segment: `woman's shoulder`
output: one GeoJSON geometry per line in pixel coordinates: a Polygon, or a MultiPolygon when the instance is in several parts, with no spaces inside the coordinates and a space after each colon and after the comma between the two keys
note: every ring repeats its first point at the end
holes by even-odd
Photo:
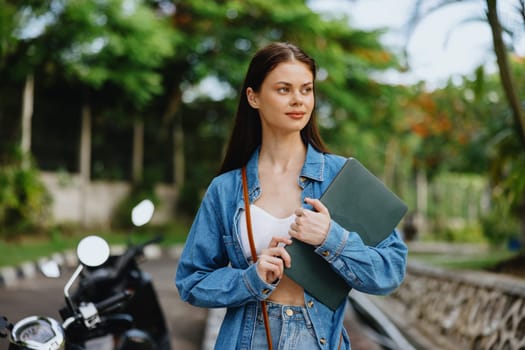
{"type": "Polygon", "coordinates": [[[240,169],[234,169],[218,175],[212,179],[208,188],[208,191],[217,191],[221,192],[226,191],[230,191],[240,183],[240,169]]]}
{"type": "Polygon", "coordinates": [[[325,162],[325,166],[333,170],[339,170],[344,164],[348,158],[337,154],[329,153],[325,153],[324,156],[325,162]]]}
{"type": "Polygon", "coordinates": [[[324,177],[323,175],[324,181],[331,182],[333,179],[339,172],[342,168],[348,158],[337,154],[324,153],[324,167],[323,171],[324,177]]]}

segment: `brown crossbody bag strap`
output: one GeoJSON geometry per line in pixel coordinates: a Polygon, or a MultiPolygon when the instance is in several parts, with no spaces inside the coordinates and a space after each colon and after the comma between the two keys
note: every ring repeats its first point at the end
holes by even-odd
{"type": "MultiPolygon", "coordinates": [[[[254,264],[257,260],[257,256],[254,242],[253,237],[251,221],[250,207],[247,181],[246,168],[242,167],[242,172],[243,190],[245,206],[245,213],[246,217],[247,229],[249,241],[252,257],[254,264]]],[[[261,306],[263,318],[265,326],[266,334],[268,345],[268,350],[273,350],[270,328],[267,310],[265,301],[261,301],[261,306]]],[[[338,350],[341,348],[342,340],[342,334],[341,334],[339,343],[338,350]]]]}
{"type": "MultiPolygon", "coordinates": [[[[257,259],[257,256],[254,242],[253,237],[251,221],[250,208],[246,170],[243,166],[242,170],[243,190],[245,206],[245,211],[248,235],[253,262],[256,263],[257,259]]],[[[267,340],[268,344],[268,349],[273,350],[270,328],[267,310],[265,301],[261,301],[261,306],[262,312],[266,333],[267,340]]]]}

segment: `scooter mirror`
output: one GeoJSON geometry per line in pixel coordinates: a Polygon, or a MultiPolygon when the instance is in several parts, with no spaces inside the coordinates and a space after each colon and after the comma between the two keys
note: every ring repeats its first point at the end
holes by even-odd
{"type": "Polygon", "coordinates": [[[151,200],[145,199],[136,205],[132,210],[131,216],[132,222],[135,226],[141,226],[149,222],[153,216],[154,210],[154,205],[151,200]]]}
{"type": "Polygon", "coordinates": [[[80,241],[77,247],[77,255],[81,263],[87,266],[94,267],[102,265],[109,257],[110,253],[110,249],[108,243],[102,238],[98,236],[92,235],[84,238],[80,241]]]}

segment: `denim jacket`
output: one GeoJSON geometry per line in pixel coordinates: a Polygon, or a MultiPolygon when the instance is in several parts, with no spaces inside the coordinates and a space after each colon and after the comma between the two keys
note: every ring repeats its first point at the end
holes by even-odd
{"type": "MultiPolygon", "coordinates": [[[[261,300],[266,300],[277,286],[263,281],[257,274],[255,264],[250,264],[243,254],[239,231],[239,218],[244,206],[241,171],[236,168],[213,179],[204,196],[191,228],[178,266],[175,281],[182,300],[199,307],[212,308],[226,307],[227,311],[215,345],[215,349],[249,349],[261,300]]],[[[371,294],[384,295],[394,291],[402,282],[405,275],[407,248],[397,232],[393,231],[387,238],[374,247],[366,246],[356,232],[348,232],[332,220],[326,240],[316,250],[347,282],[349,286],[359,291],[371,294]]],[[[320,349],[337,349],[342,338],[341,349],[350,349],[349,339],[343,325],[347,301],[342,303],[334,312],[305,291],[304,296],[306,307],[312,322],[320,349]]],[[[310,144],[298,183],[302,190],[302,197],[319,198],[345,162],[345,158],[337,155],[319,153],[310,144]]],[[[250,203],[254,202],[261,194],[258,172],[258,162],[259,150],[256,150],[247,164],[247,173],[250,203]]],[[[304,208],[312,208],[304,204],[304,208]]]]}

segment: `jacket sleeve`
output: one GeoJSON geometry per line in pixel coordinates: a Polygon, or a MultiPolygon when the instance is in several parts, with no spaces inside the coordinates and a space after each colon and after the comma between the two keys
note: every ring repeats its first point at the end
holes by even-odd
{"type": "MultiPolygon", "coordinates": [[[[224,232],[231,229],[224,226],[229,224],[217,213],[217,209],[221,204],[217,189],[212,182],[203,200],[192,225],[179,262],[175,278],[175,283],[182,299],[193,305],[201,307],[224,307],[239,306],[251,301],[266,299],[276,286],[265,282],[258,276],[255,263],[244,269],[231,267],[226,245],[233,244],[233,238],[224,232]]],[[[228,214],[233,216],[233,212],[228,214]]]]}
{"type": "Polygon", "coordinates": [[[400,286],[405,276],[407,255],[408,249],[396,230],[395,230],[375,247],[365,245],[357,233],[348,231],[332,220],[331,227],[326,239],[316,250],[347,282],[352,288],[365,293],[380,295],[385,295],[390,293],[400,286]]]}

